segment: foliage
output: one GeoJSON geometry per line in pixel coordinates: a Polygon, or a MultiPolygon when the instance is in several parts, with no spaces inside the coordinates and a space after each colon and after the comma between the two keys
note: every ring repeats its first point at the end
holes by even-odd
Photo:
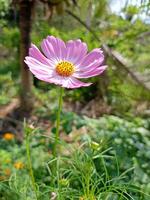
{"type": "MultiPolygon", "coordinates": [[[[60,199],[80,199],[81,197],[86,200],[103,199],[107,198],[112,199],[139,199],[148,200],[148,192],[150,195],[149,181],[150,175],[148,162],[150,145],[149,142],[149,136],[150,122],[139,118],[137,118],[133,121],[123,119],[113,116],[105,116],[99,119],[91,119],[86,117],[82,118],[74,115],[75,126],[78,130],[79,134],[73,132],[78,132],[73,129],[70,135],[74,142],[67,145],[63,140],[61,143],[60,153],[61,155],[58,159],[58,167],[57,171],[58,175],[51,174],[52,167],[54,161],[51,154],[52,136],[45,135],[44,130],[40,129],[34,130],[34,133],[32,133],[33,128],[29,128],[32,152],[32,159],[35,177],[38,185],[41,198],[47,200],[52,192],[58,194],[60,199]],[[85,126],[86,132],[81,132],[85,126]],[[80,122],[80,129],[79,126],[78,119],[80,122]]],[[[8,199],[12,195],[14,199],[34,199],[32,188],[29,183],[30,181],[27,172],[25,149],[25,142],[21,145],[17,144],[15,139],[7,140],[5,138],[0,141],[2,149],[0,150],[1,173],[0,194],[2,199],[8,199]]],[[[67,121],[68,113],[63,117],[67,121]]],[[[63,126],[64,130],[68,132],[67,127],[63,126]]]]}
{"type": "MultiPolygon", "coordinates": [[[[145,189],[149,189],[149,184],[148,186],[150,175],[150,173],[148,164],[150,144],[149,142],[150,140],[149,135],[150,125],[150,121],[146,121],[139,118],[135,118],[134,121],[132,118],[127,120],[119,118],[115,116],[107,116],[105,117],[98,119],[100,120],[95,119],[91,119],[85,118],[86,123],[85,125],[90,128],[89,129],[88,133],[93,137],[95,141],[99,143],[100,142],[99,137],[104,140],[105,140],[106,144],[104,144],[108,147],[112,144],[113,149],[115,149],[115,154],[117,155],[118,161],[120,165],[120,170],[122,171],[129,169],[130,167],[134,167],[134,169],[131,175],[133,181],[137,184],[142,187],[145,185],[145,189]],[[98,139],[97,140],[97,135],[99,135],[98,139]]],[[[113,169],[114,165],[110,165],[109,167],[113,173],[113,169]]],[[[114,153],[113,150],[112,153],[114,153]]]]}
{"type": "Polygon", "coordinates": [[[9,0],[0,0],[0,18],[4,17],[9,8],[9,5],[11,1],[9,0]]]}
{"type": "Polygon", "coordinates": [[[18,92],[18,88],[17,83],[15,83],[12,79],[12,75],[13,74],[9,73],[6,75],[0,75],[0,105],[4,105],[8,103],[12,100],[12,98],[16,97],[16,96],[18,92]]]}

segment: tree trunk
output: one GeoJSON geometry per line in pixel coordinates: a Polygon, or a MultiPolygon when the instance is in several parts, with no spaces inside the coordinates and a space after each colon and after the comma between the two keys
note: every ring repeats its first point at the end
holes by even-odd
{"type": "Polygon", "coordinates": [[[32,95],[32,85],[33,83],[32,76],[27,66],[24,61],[25,58],[28,54],[29,49],[31,41],[30,42],[30,37],[32,21],[32,14],[34,13],[35,1],[36,0],[19,0],[19,6],[20,18],[19,22],[20,32],[20,57],[21,75],[21,99],[21,110],[23,114],[30,113],[30,112],[32,109],[33,104],[32,95]]]}

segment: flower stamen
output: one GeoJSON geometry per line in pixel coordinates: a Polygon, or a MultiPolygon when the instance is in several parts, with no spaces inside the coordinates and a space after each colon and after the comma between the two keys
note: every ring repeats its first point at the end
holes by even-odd
{"type": "Polygon", "coordinates": [[[74,65],[71,63],[67,61],[63,61],[59,63],[58,63],[56,67],[56,71],[59,75],[67,77],[72,75],[74,72],[74,65]]]}

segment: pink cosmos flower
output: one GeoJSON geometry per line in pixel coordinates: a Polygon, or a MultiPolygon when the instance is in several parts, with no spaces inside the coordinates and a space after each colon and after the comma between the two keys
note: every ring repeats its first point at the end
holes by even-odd
{"type": "Polygon", "coordinates": [[[25,62],[29,67],[30,71],[35,75],[35,77],[43,81],[56,84],[66,88],[74,88],[85,87],[90,85],[93,83],[86,83],[82,82],[77,78],[87,78],[99,75],[105,70],[107,66],[103,65],[104,57],[103,53],[101,49],[95,49],[89,53],[87,53],[88,49],[86,44],[80,40],[71,40],[66,43],[60,39],[53,36],[49,36],[45,39],[44,39],[41,45],[41,48],[44,54],[44,56],[36,46],[32,44],[29,50],[29,56],[25,57],[25,62]]]}

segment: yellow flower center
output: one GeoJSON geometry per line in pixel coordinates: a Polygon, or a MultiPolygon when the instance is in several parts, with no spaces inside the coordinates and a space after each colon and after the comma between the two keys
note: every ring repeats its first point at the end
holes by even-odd
{"type": "Polygon", "coordinates": [[[56,67],[56,71],[59,75],[67,77],[73,74],[74,72],[74,65],[72,63],[65,61],[61,61],[63,62],[58,63],[56,67]]]}

